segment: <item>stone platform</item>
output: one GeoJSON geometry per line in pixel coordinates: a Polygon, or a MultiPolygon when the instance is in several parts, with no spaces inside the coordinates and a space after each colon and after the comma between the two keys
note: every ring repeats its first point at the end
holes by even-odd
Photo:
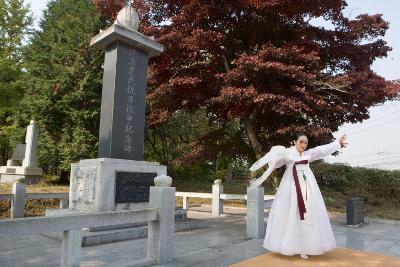
{"type": "MultiPolygon", "coordinates": [[[[219,267],[228,266],[269,252],[262,247],[263,238],[259,239],[247,239],[246,234],[246,223],[243,209],[230,208],[227,216],[215,218],[211,217],[211,211],[203,208],[201,212],[189,210],[188,217],[195,219],[205,220],[210,224],[208,228],[180,232],[176,233],[175,246],[175,257],[171,263],[157,266],[168,267],[184,267],[188,266],[197,267],[219,267]]],[[[335,218],[332,222],[333,230],[338,247],[347,248],[359,251],[367,251],[383,255],[400,257],[400,221],[370,220],[370,225],[359,229],[350,228],[345,226],[345,218],[335,218]]],[[[22,239],[0,239],[0,267],[51,267],[60,265],[61,242],[42,236],[28,236],[22,239]]],[[[147,240],[142,238],[127,241],[84,247],[82,251],[81,267],[112,267],[133,266],[132,262],[145,256],[147,240]]]]}

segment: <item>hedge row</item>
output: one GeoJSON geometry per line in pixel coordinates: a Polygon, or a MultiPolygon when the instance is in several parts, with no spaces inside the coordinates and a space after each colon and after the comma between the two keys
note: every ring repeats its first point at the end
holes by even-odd
{"type": "Polygon", "coordinates": [[[400,171],[393,171],[374,169],[352,167],[341,164],[329,164],[321,162],[316,162],[311,164],[311,167],[314,173],[320,188],[323,191],[334,191],[343,193],[347,195],[352,195],[360,197],[365,197],[372,196],[376,198],[380,198],[389,199],[400,204],[400,171]]]}

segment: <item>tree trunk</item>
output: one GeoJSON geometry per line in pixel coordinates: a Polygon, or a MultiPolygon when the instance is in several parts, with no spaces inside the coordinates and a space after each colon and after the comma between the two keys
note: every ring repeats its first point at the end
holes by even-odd
{"type": "Polygon", "coordinates": [[[254,131],[254,127],[249,118],[244,118],[243,120],[245,124],[247,131],[248,136],[250,141],[250,143],[256,154],[257,159],[260,159],[263,155],[262,149],[262,145],[258,142],[255,130],[254,131]]]}
{"type": "Polygon", "coordinates": [[[69,184],[69,178],[70,172],[62,170],[60,171],[59,180],[60,184],[66,185],[69,184]]]}
{"type": "MultiPolygon", "coordinates": [[[[250,142],[250,143],[254,150],[256,154],[257,159],[261,158],[263,156],[262,151],[262,145],[258,142],[257,137],[255,132],[254,127],[251,122],[249,118],[244,118],[243,120],[245,124],[250,142]]],[[[223,62],[226,73],[228,73],[230,70],[229,64],[227,59],[225,55],[223,55],[223,62]]]]}
{"type": "Polygon", "coordinates": [[[0,147],[0,166],[4,166],[6,165],[7,157],[6,155],[7,153],[5,146],[7,145],[1,144],[0,147]]]}
{"type": "Polygon", "coordinates": [[[278,177],[276,173],[272,173],[274,174],[270,176],[273,176],[270,179],[270,183],[272,188],[274,192],[275,193],[276,193],[279,186],[279,182],[278,177]]]}

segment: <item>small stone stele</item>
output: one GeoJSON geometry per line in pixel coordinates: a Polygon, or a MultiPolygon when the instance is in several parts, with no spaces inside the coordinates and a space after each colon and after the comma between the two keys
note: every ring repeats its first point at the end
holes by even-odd
{"type": "Polygon", "coordinates": [[[160,175],[154,178],[154,183],[156,187],[170,187],[172,184],[172,178],[166,175],[160,175]]]}

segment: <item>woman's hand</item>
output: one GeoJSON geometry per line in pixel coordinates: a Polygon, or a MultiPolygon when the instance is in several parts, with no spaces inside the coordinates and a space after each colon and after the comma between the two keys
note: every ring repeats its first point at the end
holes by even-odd
{"type": "Polygon", "coordinates": [[[344,134],[340,136],[339,139],[338,138],[340,144],[342,148],[346,147],[348,143],[345,142],[346,138],[346,134],[344,134]]]}

